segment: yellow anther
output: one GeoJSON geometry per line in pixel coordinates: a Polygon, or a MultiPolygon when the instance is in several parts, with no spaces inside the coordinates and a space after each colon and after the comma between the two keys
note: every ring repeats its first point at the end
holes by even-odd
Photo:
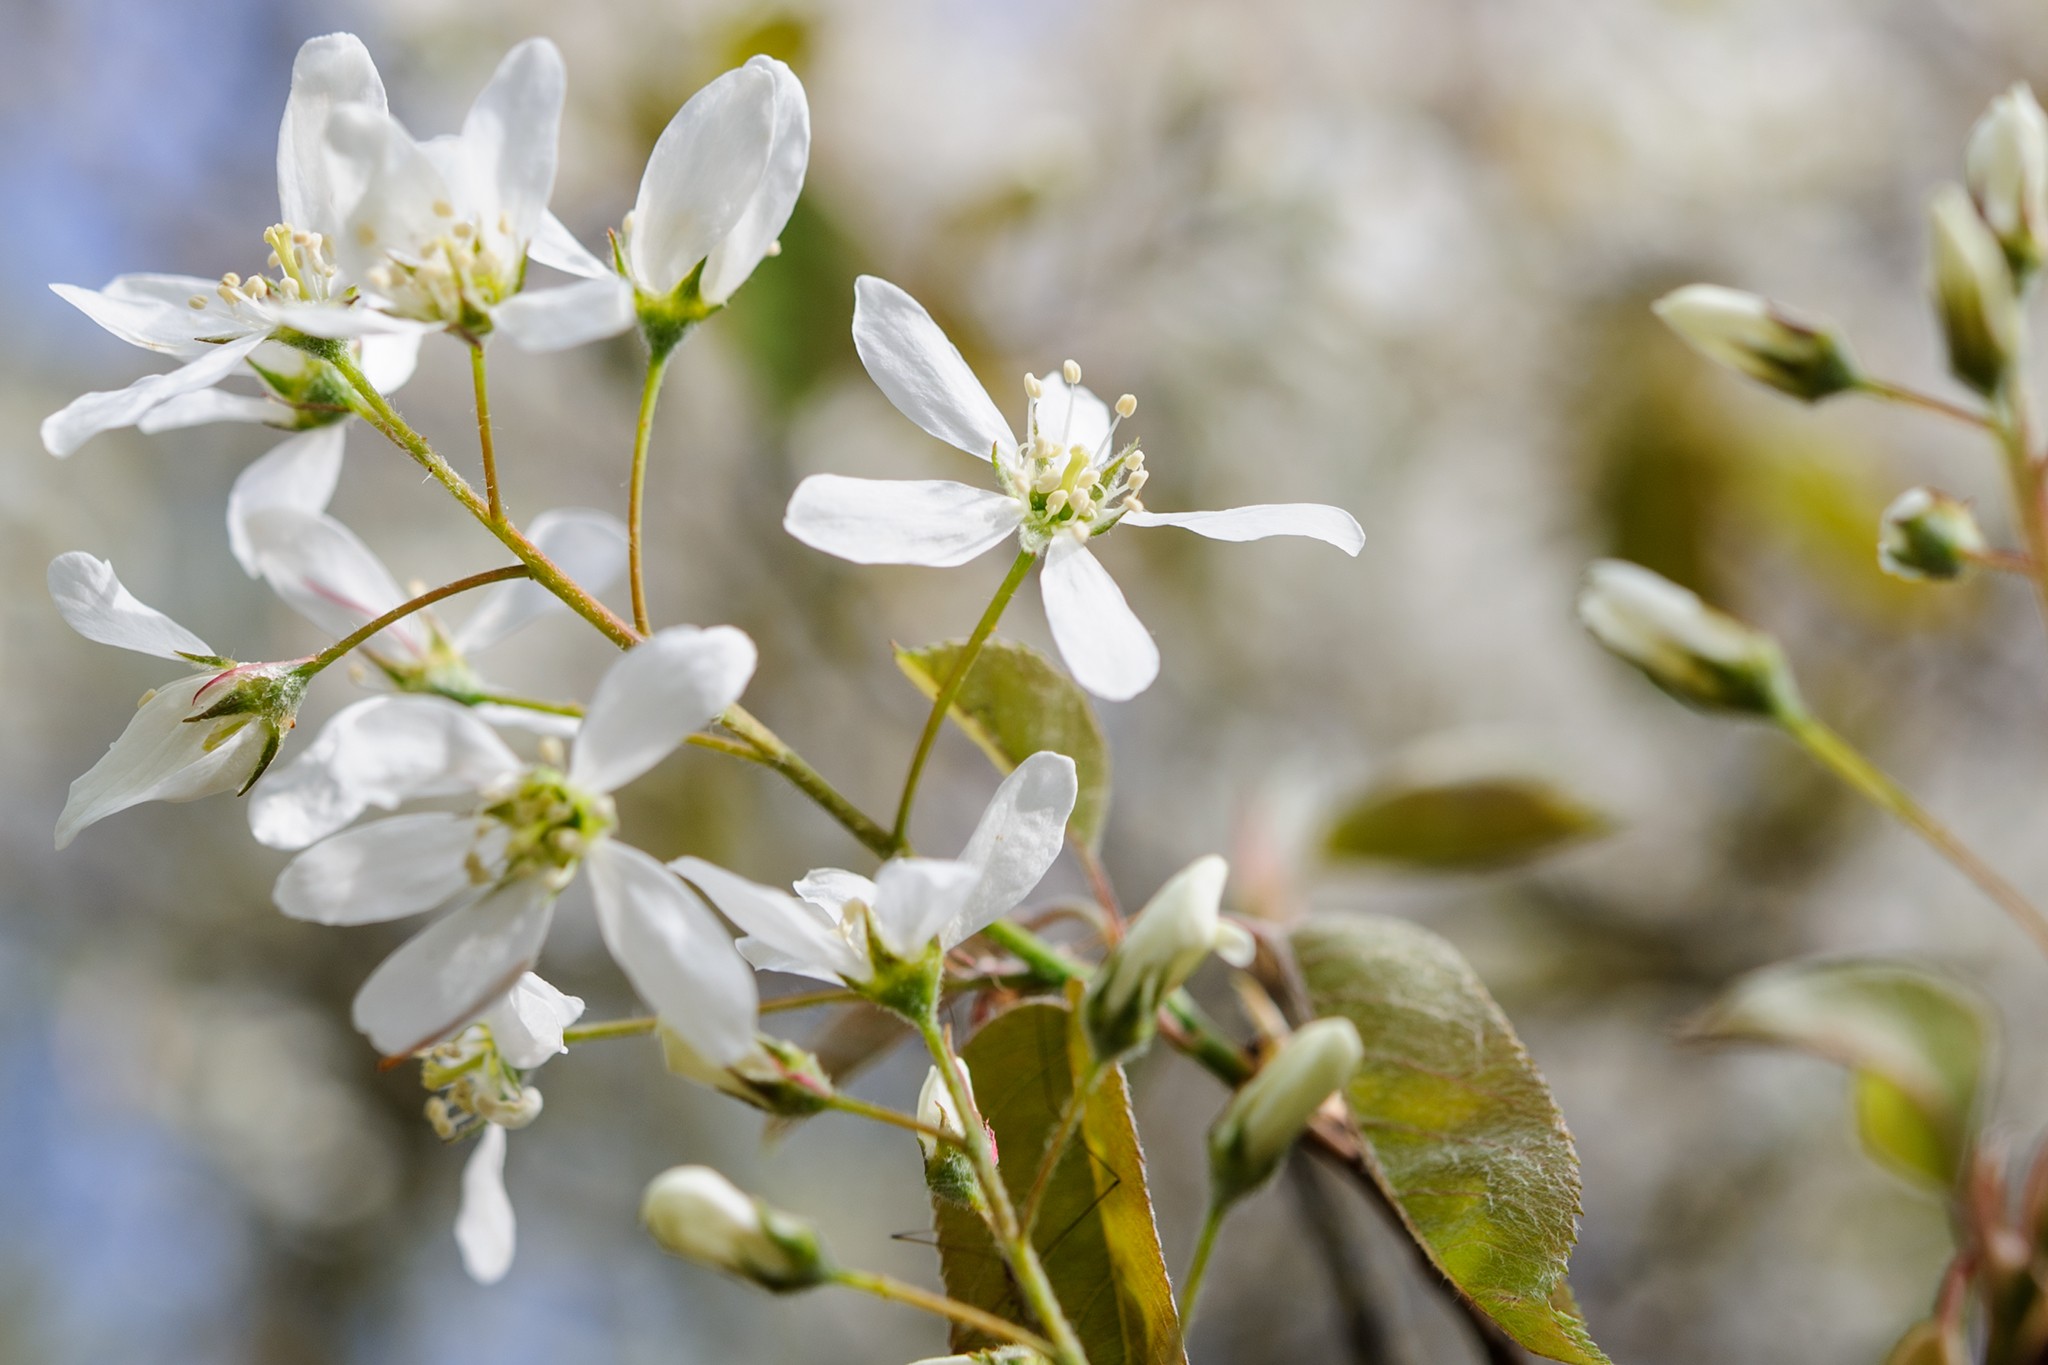
{"type": "Polygon", "coordinates": [[[473,230],[470,224],[466,222],[457,222],[452,229],[453,234],[459,241],[468,239],[473,230]]]}
{"type": "Polygon", "coordinates": [[[1035,400],[1043,396],[1043,384],[1034,374],[1027,372],[1024,377],[1024,387],[1028,397],[1035,400]]]}
{"type": "Polygon", "coordinates": [[[1068,358],[1063,364],[1062,371],[1068,385],[1079,384],[1082,372],[1077,362],[1068,358]]]}
{"type": "Polygon", "coordinates": [[[221,278],[221,285],[225,288],[231,290],[238,289],[242,283],[241,277],[235,272],[230,271],[223,274],[221,278]]]}
{"type": "Polygon", "coordinates": [[[452,204],[445,200],[435,200],[432,205],[432,212],[439,217],[447,218],[454,216],[454,209],[452,204]]]}
{"type": "Polygon", "coordinates": [[[138,701],[137,706],[138,710],[147,705],[154,697],[157,693],[157,689],[152,688],[147,690],[143,693],[138,701]]]}
{"type": "Polygon", "coordinates": [[[1065,488],[1056,488],[1047,498],[1045,510],[1048,515],[1057,515],[1068,505],[1069,495],[1065,488]]]}
{"type": "Polygon", "coordinates": [[[1119,397],[1115,405],[1115,411],[1119,417],[1128,418],[1134,414],[1137,406],[1137,400],[1133,394],[1126,393],[1119,397]]]}
{"type": "Polygon", "coordinates": [[[193,295],[188,300],[188,306],[194,310],[204,310],[207,306],[207,301],[205,297],[201,295],[193,295]]]}
{"type": "Polygon", "coordinates": [[[366,221],[357,224],[355,235],[358,243],[364,246],[373,245],[377,239],[377,233],[373,225],[366,221]]]}

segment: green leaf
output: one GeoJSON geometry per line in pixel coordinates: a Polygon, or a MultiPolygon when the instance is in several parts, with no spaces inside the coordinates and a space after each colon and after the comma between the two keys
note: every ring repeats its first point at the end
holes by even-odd
{"type": "MultiPolygon", "coordinates": [[[[1098,1083],[1073,1141],[1053,1175],[1032,1235],[1054,1288],[1093,1365],[1184,1365],[1179,1324],[1153,1218],[1145,1171],[1122,1074],[1113,1068],[1098,1083]]],[[[1019,1006],[995,1018],[978,1032],[962,1052],[996,1141],[1003,1180],[1021,1208],[1086,1053],[1066,1007],[1040,1003],[1019,1006]]],[[[1030,1320],[979,1214],[936,1198],[933,1209],[947,1294],[1015,1321],[1030,1320]]],[[[956,1326],[953,1350],[976,1350],[995,1343],[956,1326]]]]}
{"type": "MultiPolygon", "coordinates": [[[[1078,767],[1079,795],[1068,826],[1072,837],[1092,850],[1099,848],[1110,801],[1110,754],[1090,701],[1072,680],[1039,653],[1021,644],[991,639],[985,645],[950,710],[951,717],[1005,775],[1037,751],[1048,750],[1068,755],[1078,767]]],[[[956,663],[963,642],[948,642],[917,649],[896,648],[898,666],[928,699],[935,699],[956,663]]]]}
{"type": "Polygon", "coordinates": [[[1438,1269],[1516,1341],[1535,1353],[1574,1365],[1606,1365],[1564,1286],[1568,1257],[1575,1240],[1580,1188],[1577,1155],[1556,1103],[1502,1012],[1458,952],[1440,937],[1400,920],[1351,916],[1309,921],[1290,938],[1316,1015],[1350,1018],[1367,1045],[1366,1060],[1346,1092],[1380,1185],[1438,1269]]]}
{"type": "Polygon", "coordinates": [[[1431,871],[1457,871],[1502,867],[1531,860],[1563,846],[1610,832],[1613,824],[1606,815],[1544,779],[1525,776],[1468,776],[1439,782],[1390,781],[1362,793],[1345,808],[1325,838],[1325,851],[1332,859],[1388,862],[1431,871]]]}
{"type": "Polygon", "coordinates": [[[1945,1191],[1961,1176],[1974,1138],[1979,1096],[1993,1035],[1989,1011],[1976,995],[1948,977],[1909,964],[1869,960],[1836,960],[1779,964],[1738,980],[1689,1030],[1700,1039],[1753,1041],[1797,1048],[1849,1068],[1858,1133],[1867,1151],[1881,1164],[1912,1181],[1945,1191]]]}

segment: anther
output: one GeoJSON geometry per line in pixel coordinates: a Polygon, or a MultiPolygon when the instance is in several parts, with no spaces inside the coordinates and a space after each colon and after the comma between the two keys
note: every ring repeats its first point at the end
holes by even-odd
{"type": "Polygon", "coordinates": [[[771,241],[765,253],[766,256],[771,258],[778,257],[782,254],[782,244],[779,237],[771,241]]]}
{"type": "Polygon", "coordinates": [[[1115,405],[1115,411],[1119,417],[1128,418],[1134,414],[1137,406],[1137,400],[1133,394],[1127,393],[1119,397],[1115,405]]]}
{"type": "Polygon", "coordinates": [[[1047,497],[1045,510],[1048,515],[1056,516],[1068,505],[1069,495],[1066,489],[1056,487],[1047,497]]]}
{"type": "Polygon", "coordinates": [[[1028,397],[1035,400],[1043,396],[1043,386],[1041,381],[1033,374],[1027,372],[1024,378],[1024,387],[1028,397]]]}
{"type": "Polygon", "coordinates": [[[1066,381],[1070,385],[1076,384],[1080,382],[1082,372],[1080,366],[1073,359],[1068,359],[1063,364],[1062,371],[1066,381]]]}
{"type": "Polygon", "coordinates": [[[432,205],[432,212],[439,217],[447,218],[454,216],[454,208],[447,200],[435,200],[432,205]]]}
{"type": "Polygon", "coordinates": [[[204,310],[207,306],[207,301],[204,296],[195,294],[188,299],[188,306],[194,310],[204,310]]]}

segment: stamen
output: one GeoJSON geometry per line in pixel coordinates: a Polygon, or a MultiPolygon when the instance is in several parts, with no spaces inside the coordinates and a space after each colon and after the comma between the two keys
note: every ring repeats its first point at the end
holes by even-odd
{"type": "Polygon", "coordinates": [[[1115,412],[1119,418],[1127,418],[1134,415],[1137,405],[1137,400],[1133,394],[1127,393],[1119,397],[1115,405],[1115,412]]]}
{"type": "Polygon", "coordinates": [[[1037,399],[1043,396],[1043,384],[1034,374],[1027,372],[1024,377],[1024,387],[1030,399],[1037,399]]]}
{"type": "Polygon", "coordinates": [[[193,295],[188,300],[188,306],[195,311],[199,310],[203,310],[208,306],[208,302],[204,296],[200,295],[193,295]]]}
{"type": "Polygon", "coordinates": [[[1080,383],[1082,371],[1078,363],[1070,358],[1065,361],[1062,368],[1064,377],[1069,385],[1074,385],[1080,383]]]}

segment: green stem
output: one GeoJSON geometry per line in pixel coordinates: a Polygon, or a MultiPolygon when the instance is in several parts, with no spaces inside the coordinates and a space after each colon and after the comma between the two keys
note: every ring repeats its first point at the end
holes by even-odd
{"type": "Polygon", "coordinates": [[[564,1044],[571,1046],[583,1043],[631,1037],[641,1037],[653,1034],[658,1026],[658,1020],[653,1017],[636,1017],[574,1025],[564,1028],[562,1036],[564,1044]]]}
{"type": "Polygon", "coordinates": [[[1052,1342],[1027,1329],[976,1307],[883,1275],[849,1270],[836,1270],[830,1277],[833,1283],[949,1319],[997,1339],[1021,1345],[1048,1357],[1059,1356],[1059,1348],[1052,1342]]]}
{"type": "Polygon", "coordinates": [[[571,702],[558,702],[494,692],[479,692],[465,695],[464,700],[470,704],[490,704],[531,711],[538,713],[579,719],[584,713],[584,708],[579,704],[571,702]]]}
{"type": "Polygon", "coordinates": [[[671,351],[659,351],[650,354],[641,396],[629,479],[629,574],[633,616],[637,628],[643,635],[652,632],[647,610],[643,566],[643,525],[645,477],[654,414],[671,351]]]}
{"type": "Polygon", "coordinates": [[[489,521],[493,524],[502,523],[505,519],[495,456],[494,437],[488,398],[487,373],[484,345],[480,339],[470,342],[471,364],[476,418],[483,473],[485,482],[489,521]]]}
{"type": "Polygon", "coordinates": [[[934,698],[933,705],[915,751],[902,790],[891,835],[892,844],[899,850],[905,846],[908,826],[923,769],[934,742],[975,661],[1037,556],[1031,552],[1021,550],[957,658],[955,665],[934,698]]]}
{"type": "Polygon", "coordinates": [[[1857,390],[1870,396],[1928,411],[1983,429],[1993,426],[1992,420],[1984,413],[1900,384],[1878,379],[1865,378],[1857,386],[1857,390]]]}
{"type": "Polygon", "coordinates": [[[1199,1294],[1227,1206],[1211,1200],[1184,1283],[1179,1311],[1181,1330],[1184,1336],[1192,1322],[1199,1294]]]}
{"type": "Polygon", "coordinates": [[[1818,760],[1852,788],[1911,829],[1967,877],[2014,920],[2044,951],[2048,953],[2048,919],[2019,891],[1836,732],[1811,715],[1802,713],[1780,718],[1784,729],[1818,760]]]}
{"type": "Polygon", "coordinates": [[[923,1122],[911,1116],[840,1093],[835,1093],[826,1105],[831,1109],[909,1131],[939,1143],[964,1149],[965,1140],[959,1135],[923,1122]]]}
{"type": "Polygon", "coordinates": [[[965,1151],[982,1190],[993,1230],[1004,1251],[1021,1296],[1051,1338],[1050,1355],[1061,1365],[1086,1365],[1086,1354],[1060,1304],[1033,1243],[1022,1229],[983,1120],[936,1018],[932,1013],[917,1026],[966,1133],[965,1151]]]}
{"type": "Polygon", "coordinates": [[[778,736],[736,703],[721,715],[719,723],[759,751],[759,760],[782,774],[879,857],[885,858],[897,851],[897,843],[888,832],[842,795],[778,736]]]}
{"type": "Polygon", "coordinates": [[[380,615],[311,657],[298,671],[310,678],[396,622],[444,599],[479,587],[531,576],[529,568],[522,564],[503,567],[474,574],[421,594],[380,615]]]}
{"type": "Polygon", "coordinates": [[[1052,1177],[1085,1112],[1088,1101],[1105,1068],[1099,1060],[1092,1063],[1070,1092],[1054,1130],[1049,1138],[1020,1214],[1020,1231],[1028,1239],[1034,1228],[1052,1177]]]}

